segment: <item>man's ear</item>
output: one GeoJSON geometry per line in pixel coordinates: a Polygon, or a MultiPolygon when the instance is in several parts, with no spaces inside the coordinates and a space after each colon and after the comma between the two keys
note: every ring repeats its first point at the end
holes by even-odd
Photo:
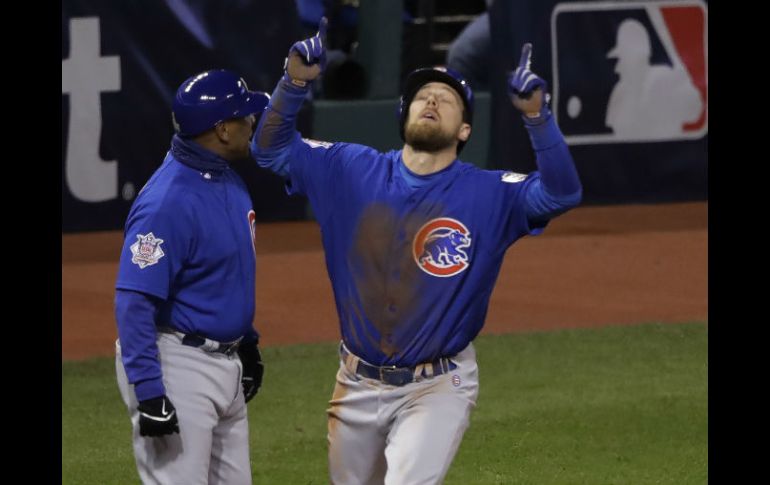
{"type": "Polygon", "coordinates": [[[225,122],[221,122],[214,126],[214,131],[217,137],[221,142],[226,143],[229,141],[230,135],[227,123],[225,122]]]}
{"type": "Polygon", "coordinates": [[[466,123],[462,123],[458,135],[458,139],[463,142],[465,142],[469,139],[472,129],[470,124],[466,123]]]}

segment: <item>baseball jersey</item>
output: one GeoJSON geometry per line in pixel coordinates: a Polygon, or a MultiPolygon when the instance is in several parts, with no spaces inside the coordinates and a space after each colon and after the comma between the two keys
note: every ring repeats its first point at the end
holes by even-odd
{"type": "Polygon", "coordinates": [[[308,196],[321,228],[327,267],[334,293],[343,341],[352,352],[374,365],[409,366],[458,353],[478,334],[484,323],[490,298],[506,249],[521,236],[539,233],[543,227],[530,227],[524,208],[525,187],[539,178],[538,171],[527,176],[510,172],[482,170],[458,159],[442,171],[426,176],[410,173],[402,161],[400,150],[382,153],[365,146],[343,143],[333,144],[300,139],[297,135],[291,145],[288,185],[289,192],[308,196]]]}
{"type": "Polygon", "coordinates": [[[120,259],[116,288],[120,290],[131,290],[153,296],[160,300],[154,322],[132,319],[129,313],[117,322],[123,357],[130,383],[159,375],[157,359],[142,358],[155,353],[155,325],[169,326],[185,333],[200,335],[217,341],[228,342],[245,336],[245,340],[255,340],[258,336],[252,325],[255,307],[255,273],[256,265],[254,243],[255,215],[245,184],[223,159],[194,143],[175,136],[165,160],[143,188],[132,206],[125,227],[125,239],[120,259]]]}

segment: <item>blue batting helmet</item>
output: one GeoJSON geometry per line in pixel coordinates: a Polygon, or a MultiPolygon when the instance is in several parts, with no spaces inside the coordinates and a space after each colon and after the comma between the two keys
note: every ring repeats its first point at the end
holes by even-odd
{"type": "Polygon", "coordinates": [[[221,69],[207,71],[191,77],[183,82],[178,89],[174,98],[172,108],[172,118],[176,132],[183,137],[192,137],[212,128],[220,122],[230,119],[245,117],[255,113],[258,120],[270,98],[265,92],[249,91],[245,81],[240,76],[230,71],[221,69]]]}
{"type": "MultiPolygon", "coordinates": [[[[474,104],[473,99],[473,93],[469,83],[457,72],[451,69],[439,66],[416,69],[411,72],[406,78],[398,112],[400,136],[405,140],[404,133],[405,125],[409,110],[409,107],[414,97],[421,87],[431,82],[440,82],[448,85],[454,89],[459,95],[462,100],[464,106],[463,121],[472,125],[473,109],[474,104]]],[[[458,154],[462,149],[465,142],[458,143],[458,154]]]]}

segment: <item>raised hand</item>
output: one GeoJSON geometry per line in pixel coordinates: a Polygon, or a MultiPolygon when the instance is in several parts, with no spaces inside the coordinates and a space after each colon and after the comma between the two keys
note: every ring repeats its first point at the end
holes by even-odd
{"type": "Polygon", "coordinates": [[[316,35],[310,38],[294,43],[290,49],[285,65],[286,73],[292,83],[300,86],[304,86],[309,82],[317,78],[326,67],[326,35],[328,20],[324,16],[320,22],[318,31],[316,35]]]}
{"type": "Polygon", "coordinates": [[[548,105],[551,96],[547,93],[547,85],[546,81],[530,70],[532,51],[532,43],[526,43],[523,45],[518,67],[509,75],[508,82],[508,90],[514,106],[518,109],[528,118],[546,118],[551,115],[548,105]]]}

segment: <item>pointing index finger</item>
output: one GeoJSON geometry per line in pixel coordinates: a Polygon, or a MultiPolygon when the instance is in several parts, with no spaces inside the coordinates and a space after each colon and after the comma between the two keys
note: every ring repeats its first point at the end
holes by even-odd
{"type": "Polygon", "coordinates": [[[532,43],[525,43],[522,48],[521,56],[518,67],[524,69],[529,69],[531,60],[532,47],[532,43]]]}
{"type": "Polygon", "coordinates": [[[317,36],[325,40],[328,23],[328,20],[325,16],[320,20],[317,36]]]}

